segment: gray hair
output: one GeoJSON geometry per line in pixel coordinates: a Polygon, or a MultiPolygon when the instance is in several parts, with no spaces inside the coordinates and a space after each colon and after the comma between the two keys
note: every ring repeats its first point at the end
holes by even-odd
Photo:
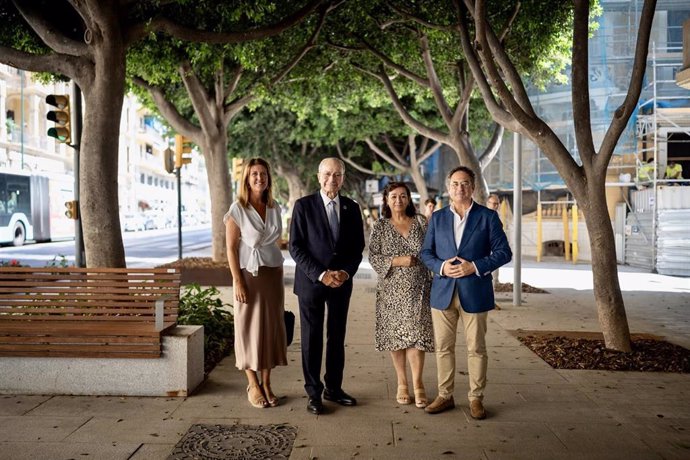
{"type": "Polygon", "coordinates": [[[318,172],[321,173],[322,170],[325,163],[329,161],[337,161],[339,164],[342,172],[345,173],[345,163],[340,158],[334,157],[327,157],[322,160],[319,164],[318,168],[318,172]]]}

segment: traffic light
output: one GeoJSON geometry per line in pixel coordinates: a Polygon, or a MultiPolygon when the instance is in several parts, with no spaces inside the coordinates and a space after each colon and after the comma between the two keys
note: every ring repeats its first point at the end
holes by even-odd
{"type": "Polygon", "coordinates": [[[181,135],[177,134],[175,137],[175,168],[181,168],[185,164],[191,163],[191,156],[192,148],[191,141],[187,138],[181,135]]]}
{"type": "Polygon", "coordinates": [[[168,148],[164,150],[163,155],[163,161],[164,169],[169,173],[173,173],[175,166],[174,153],[172,149],[168,148]]]}
{"type": "Polygon", "coordinates": [[[61,143],[71,143],[70,122],[70,116],[69,97],[65,95],[48,95],[45,102],[49,105],[57,108],[57,110],[50,110],[47,114],[47,119],[51,121],[55,122],[55,126],[47,131],[48,136],[55,138],[61,143]]]}
{"type": "Polygon", "coordinates": [[[239,183],[242,179],[242,172],[244,163],[244,159],[236,157],[232,159],[232,163],[233,179],[239,183]]]}
{"type": "Polygon", "coordinates": [[[79,218],[78,203],[78,201],[74,200],[70,201],[65,202],[66,211],[65,212],[66,217],[70,219],[75,219],[75,220],[79,218]]]}

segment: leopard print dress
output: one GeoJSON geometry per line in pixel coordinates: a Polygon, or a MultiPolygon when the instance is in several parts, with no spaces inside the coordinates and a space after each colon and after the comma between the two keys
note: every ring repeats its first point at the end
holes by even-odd
{"type": "Polygon", "coordinates": [[[430,303],[430,294],[431,278],[429,270],[421,263],[412,267],[392,267],[391,263],[393,256],[410,255],[419,256],[427,226],[424,216],[417,215],[412,222],[408,236],[404,237],[395,229],[389,219],[381,219],[374,224],[370,240],[369,260],[378,277],[376,301],[375,346],[378,351],[389,351],[413,348],[427,352],[434,352],[434,339],[430,303]]]}

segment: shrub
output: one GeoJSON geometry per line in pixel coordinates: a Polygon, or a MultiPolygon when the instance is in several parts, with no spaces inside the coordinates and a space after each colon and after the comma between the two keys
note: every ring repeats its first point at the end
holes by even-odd
{"type": "Polygon", "coordinates": [[[229,354],[232,349],[234,340],[233,317],[231,311],[225,308],[231,305],[224,304],[220,298],[220,292],[216,287],[202,289],[197,283],[184,286],[180,301],[178,320],[178,324],[187,325],[204,325],[204,349],[205,361],[204,366],[206,376],[213,369],[220,360],[229,354]]]}

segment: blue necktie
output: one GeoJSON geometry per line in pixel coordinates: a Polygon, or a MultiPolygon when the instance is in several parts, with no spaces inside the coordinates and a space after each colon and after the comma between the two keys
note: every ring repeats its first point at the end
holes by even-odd
{"type": "Polygon", "coordinates": [[[337,214],[335,208],[336,202],[333,200],[328,203],[327,211],[329,224],[331,231],[332,236],[334,241],[338,241],[339,231],[339,226],[337,214]]]}

